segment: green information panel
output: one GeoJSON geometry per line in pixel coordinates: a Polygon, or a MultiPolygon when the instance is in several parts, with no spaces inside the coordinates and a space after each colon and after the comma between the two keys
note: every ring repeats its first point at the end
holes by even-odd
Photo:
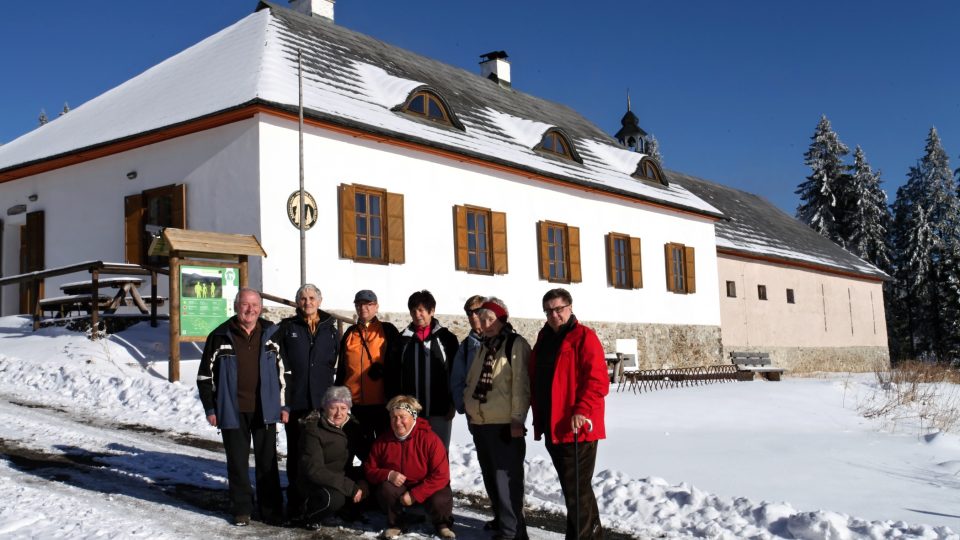
{"type": "Polygon", "coordinates": [[[239,289],[239,269],[233,268],[190,266],[182,266],[180,273],[180,332],[181,336],[205,336],[234,314],[232,301],[239,289]]]}

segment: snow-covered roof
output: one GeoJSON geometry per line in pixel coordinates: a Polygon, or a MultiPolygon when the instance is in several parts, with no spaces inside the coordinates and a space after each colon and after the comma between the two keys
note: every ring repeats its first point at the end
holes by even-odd
{"type": "Polygon", "coordinates": [[[773,204],[760,196],[698,178],[673,171],[664,171],[670,182],[680,184],[721,211],[727,218],[716,223],[715,227],[718,251],[724,249],[749,255],[756,255],[809,265],[818,266],[873,278],[889,279],[886,273],[817,233],[809,227],[782,211],[773,204]]]}
{"type": "Polygon", "coordinates": [[[260,10],[111,90],[0,148],[0,173],[60,156],[68,155],[254,103],[265,104],[284,109],[294,109],[298,102],[297,51],[302,50],[304,70],[304,101],[307,116],[361,130],[410,141],[617,194],[718,217],[721,212],[680,185],[658,186],[631,177],[643,155],[623,149],[608,135],[572,109],[511,89],[471,73],[387,44],[316,17],[310,17],[264,2],[260,10]],[[442,96],[463,126],[463,130],[415,118],[396,110],[413,90],[426,87],[442,96]],[[565,160],[532,150],[546,130],[559,127],[570,139],[584,162],[565,160]]]}

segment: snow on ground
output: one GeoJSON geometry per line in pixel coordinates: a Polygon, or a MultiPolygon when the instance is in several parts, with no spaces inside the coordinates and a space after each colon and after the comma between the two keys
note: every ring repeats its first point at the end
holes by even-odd
{"type": "MultiPolygon", "coordinates": [[[[960,538],[953,530],[960,530],[960,440],[953,434],[927,434],[908,423],[891,432],[886,425],[859,417],[855,407],[872,391],[872,376],[832,375],[814,379],[787,379],[782,382],[729,383],[640,394],[613,391],[607,401],[607,440],[601,442],[594,484],[606,526],[639,538],[960,538]]],[[[193,344],[182,345],[181,383],[166,383],[167,327],[151,328],[145,323],[96,342],[59,327],[32,332],[26,317],[0,318],[0,468],[0,536],[18,538],[138,538],[304,536],[301,531],[255,525],[246,530],[230,527],[222,510],[204,502],[225,490],[223,455],[208,443],[220,438],[204,421],[193,381],[200,350],[193,344]],[[59,471],[49,460],[96,463],[95,469],[59,471]]],[[[561,513],[563,509],[554,472],[541,442],[528,439],[526,505],[531,509],[561,513]]],[[[456,420],[450,459],[454,490],[464,494],[483,494],[477,462],[462,417],[456,420]]],[[[456,509],[460,538],[481,540],[483,515],[461,505],[456,509]]],[[[533,539],[560,539],[556,533],[531,529],[533,539]]],[[[371,539],[383,522],[374,517],[363,536],[371,539]]],[[[426,528],[408,538],[427,538],[426,528]]]]}

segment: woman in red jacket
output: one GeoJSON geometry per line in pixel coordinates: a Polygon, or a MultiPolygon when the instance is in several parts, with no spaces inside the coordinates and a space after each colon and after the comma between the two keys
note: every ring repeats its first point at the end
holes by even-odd
{"type": "Polygon", "coordinates": [[[382,534],[383,538],[397,538],[401,533],[403,509],[417,503],[425,505],[440,538],[451,539],[456,537],[452,530],[452,492],[450,487],[449,462],[442,441],[432,430],[429,423],[418,416],[422,408],[414,397],[399,395],[390,400],[387,405],[390,417],[391,431],[383,434],[374,443],[367,459],[364,463],[364,472],[381,507],[387,515],[387,527],[382,534]]]}

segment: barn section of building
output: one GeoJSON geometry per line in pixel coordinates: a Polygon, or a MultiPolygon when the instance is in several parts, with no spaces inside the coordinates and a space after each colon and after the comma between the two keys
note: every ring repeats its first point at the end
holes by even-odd
{"type": "MultiPolygon", "coordinates": [[[[462,330],[462,301],[474,294],[496,295],[507,302],[516,325],[530,338],[543,322],[539,299],[548,288],[565,286],[573,293],[577,317],[597,328],[610,351],[616,338],[638,338],[641,364],[649,366],[703,364],[721,361],[721,323],[726,333],[718,258],[719,231],[725,211],[681,182],[675,182],[641,153],[627,149],[573,110],[520,92],[509,85],[509,65],[501,54],[489,55],[482,77],[391,46],[320,18],[263,2],[255,13],[55,120],[0,147],[0,199],[26,211],[5,218],[0,244],[0,269],[4,275],[95,259],[161,263],[145,255],[151,233],[164,226],[257,235],[269,257],[251,262],[251,283],[274,295],[292,297],[299,283],[299,235],[287,218],[286,203],[298,180],[297,51],[303,51],[306,188],[317,201],[317,223],[307,234],[308,278],[324,291],[324,308],[350,312],[354,291],[366,287],[378,292],[382,311],[395,321],[406,322],[406,300],[411,291],[428,288],[438,297],[438,319],[462,330]]],[[[0,307],[4,314],[24,312],[16,287],[4,287],[0,307]]],[[[76,275],[47,281],[47,296],[76,275]]],[[[855,334],[842,346],[861,346],[855,334]]]]}
{"type": "Polygon", "coordinates": [[[723,351],[762,351],[770,353],[774,363],[795,372],[828,371],[870,371],[889,364],[883,290],[886,274],[787,215],[762,197],[694,177],[672,172],[667,174],[672,182],[682,185],[723,212],[726,218],[716,226],[723,351]]]}

